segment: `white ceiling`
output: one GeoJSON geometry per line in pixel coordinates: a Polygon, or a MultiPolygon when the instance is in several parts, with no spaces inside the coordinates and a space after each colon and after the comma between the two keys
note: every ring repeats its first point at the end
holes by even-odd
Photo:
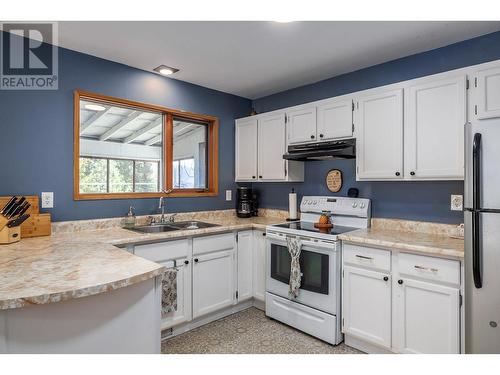
{"type": "Polygon", "coordinates": [[[64,47],[93,55],[149,71],[162,64],[181,69],[172,78],[253,99],[402,57],[500,30],[500,22],[338,22],[294,22],[288,23],[264,22],[119,22],[59,22],[59,44],[64,47]]]}

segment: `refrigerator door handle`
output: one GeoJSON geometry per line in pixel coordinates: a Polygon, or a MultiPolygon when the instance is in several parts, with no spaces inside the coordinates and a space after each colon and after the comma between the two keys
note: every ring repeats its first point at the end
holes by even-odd
{"type": "Polygon", "coordinates": [[[473,144],[473,189],[472,193],[473,197],[473,210],[479,210],[481,205],[480,193],[481,181],[480,177],[481,161],[481,133],[474,133],[473,144]]]}
{"type": "Polygon", "coordinates": [[[480,213],[476,211],[472,213],[472,259],[473,279],[475,287],[479,289],[482,288],[482,280],[481,267],[482,263],[481,258],[481,252],[480,229],[480,213]]]}

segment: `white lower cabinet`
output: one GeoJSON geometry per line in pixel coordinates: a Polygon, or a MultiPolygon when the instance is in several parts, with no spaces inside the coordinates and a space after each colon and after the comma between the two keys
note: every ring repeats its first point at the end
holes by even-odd
{"type": "Polygon", "coordinates": [[[253,274],[252,270],[253,260],[253,231],[251,230],[239,232],[237,235],[238,242],[237,251],[237,296],[238,302],[252,298],[253,294],[253,274]]]}
{"type": "Polygon", "coordinates": [[[460,352],[459,337],[459,290],[433,283],[402,278],[397,281],[395,289],[394,310],[395,323],[394,338],[394,345],[400,353],[424,353],[451,354],[460,352]]]}
{"type": "MultiPolygon", "coordinates": [[[[231,249],[227,248],[199,255],[193,254],[193,318],[197,318],[201,316],[232,305],[235,300],[235,252],[234,245],[231,249]]],[[[225,243],[224,239],[219,236],[212,236],[208,237],[202,237],[203,241],[207,241],[215,243],[225,243]]],[[[197,237],[193,241],[193,248],[196,248],[196,243],[197,237]]],[[[210,243],[206,243],[205,246],[210,247],[210,243]]],[[[234,236],[234,234],[229,234],[225,236],[234,236]]]]}
{"type": "Polygon", "coordinates": [[[391,255],[390,271],[385,272],[375,269],[376,261],[354,264],[352,253],[364,260],[375,259],[373,254],[383,250],[344,243],[343,272],[343,331],[347,341],[352,338],[363,343],[360,349],[373,348],[374,353],[379,348],[398,353],[460,353],[460,311],[461,307],[460,286],[460,261],[397,252],[393,251],[391,255]]]}
{"type": "MultiPolygon", "coordinates": [[[[191,310],[192,312],[191,305],[192,298],[191,291],[191,279],[192,281],[191,272],[191,264],[188,258],[181,258],[175,259],[177,266],[177,310],[169,313],[162,319],[161,329],[165,329],[186,322],[191,321],[192,317],[191,310]]],[[[166,264],[167,268],[170,265],[166,264]]]]}
{"type": "Polygon", "coordinates": [[[158,263],[168,268],[177,268],[177,309],[162,319],[161,328],[162,330],[186,323],[215,312],[215,317],[218,311],[226,309],[240,302],[244,302],[250,305],[252,298],[265,303],[266,255],[266,241],[265,232],[258,230],[245,230],[237,233],[227,233],[140,245],[130,245],[130,250],[136,255],[158,263]]]}
{"type": "Polygon", "coordinates": [[[253,233],[254,236],[253,241],[253,297],[257,300],[263,302],[265,301],[266,283],[266,241],[265,232],[257,230],[254,230],[253,233]]]}
{"type": "Polygon", "coordinates": [[[343,315],[343,332],[386,348],[391,348],[391,284],[388,275],[383,273],[349,266],[345,266],[343,270],[343,303],[342,307],[343,315]]]}

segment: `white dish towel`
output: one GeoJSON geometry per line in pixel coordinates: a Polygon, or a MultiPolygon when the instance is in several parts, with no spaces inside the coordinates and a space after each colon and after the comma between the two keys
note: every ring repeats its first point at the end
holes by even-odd
{"type": "Polygon", "coordinates": [[[302,275],[300,267],[300,258],[302,243],[299,237],[287,237],[287,243],[288,251],[291,257],[291,264],[289,284],[289,299],[297,298],[299,294],[299,289],[301,285],[301,277],[302,275]]]}

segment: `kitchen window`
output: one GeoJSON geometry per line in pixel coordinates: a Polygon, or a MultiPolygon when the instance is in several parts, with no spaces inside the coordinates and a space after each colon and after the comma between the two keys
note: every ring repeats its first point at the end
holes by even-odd
{"type": "Polygon", "coordinates": [[[156,192],[160,191],[160,161],[154,161],[110,159],[90,157],[80,157],[80,191],[84,193],[119,193],[142,192],[156,192]]]}
{"type": "Polygon", "coordinates": [[[94,94],[75,90],[74,99],[74,128],[75,132],[74,149],[74,199],[105,199],[155,197],[165,195],[164,191],[169,190],[169,196],[191,197],[202,196],[214,196],[218,194],[217,178],[218,170],[217,150],[218,120],[214,117],[179,111],[157,106],[94,94]]]}

